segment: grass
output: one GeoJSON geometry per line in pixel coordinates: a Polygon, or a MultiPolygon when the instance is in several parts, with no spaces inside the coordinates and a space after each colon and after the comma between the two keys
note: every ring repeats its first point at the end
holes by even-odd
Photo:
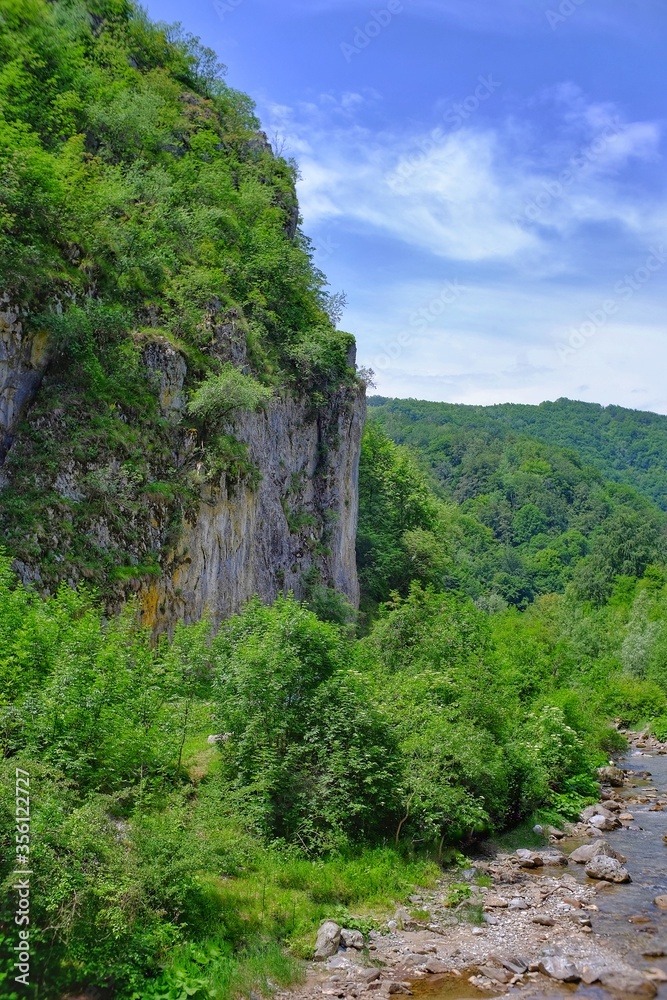
{"type": "Polygon", "coordinates": [[[323,920],[330,918],[366,934],[381,923],[418,886],[433,887],[438,871],[431,862],[404,858],[391,849],[362,850],[358,854],[310,862],[273,848],[266,848],[256,860],[256,867],[237,878],[202,876],[216,894],[222,921],[218,933],[196,943],[187,943],[171,951],[160,977],[149,985],[141,997],[136,993],[131,1000],[233,1000],[254,991],[269,996],[277,987],[294,986],[305,978],[304,960],[312,957],[317,929],[323,920]]]}
{"type": "Polygon", "coordinates": [[[312,860],[281,844],[264,845],[230,813],[218,788],[219,752],[206,739],[215,729],[210,702],[196,700],[190,708],[190,731],[183,744],[182,763],[191,781],[188,815],[195,843],[213,845],[206,864],[197,878],[213,902],[217,925],[193,943],[184,943],[166,955],[160,977],[150,983],[140,1000],[231,1000],[255,992],[269,996],[277,986],[295,986],[304,976],[303,961],[312,957],[318,926],[328,918],[366,934],[378,927],[418,888],[433,888],[442,871],[427,857],[409,856],[390,847],[351,848],[346,852],[312,860]]]}

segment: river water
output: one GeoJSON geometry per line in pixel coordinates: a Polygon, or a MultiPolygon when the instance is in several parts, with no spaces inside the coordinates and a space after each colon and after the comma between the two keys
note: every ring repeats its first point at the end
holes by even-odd
{"type": "MultiPolygon", "coordinates": [[[[656,896],[667,894],[667,845],[662,838],[667,832],[667,811],[649,811],[651,802],[636,805],[633,801],[627,808],[635,820],[629,827],[600,835],[627,858],[626,867],[633,878],[630,884],[616,885],[596,882],[598,912],[590,913],[594,932],[627,964],[638,970],[658,968],[667,973],[667,913],[658,909],[653,902],[656,896]],[[657,957],[662,950],[666,956],[657,957]]],[[[620,802],[656,790],[659,798],[667,797],[667,756],[642,754],[632,750],[618,765],[637,774],[616,797],[620,802]],[[641,772],[650,772],[651,778],[642,777],[641,772]]],[[[599,986],[573,985],[547,982],[509,991],[506,995],[524,998],[589,998],[593,1000],[610,1000],[611,994],[599,986]]],[[[415,994],[427,1000],[475,1000],[492,995],[487,991],[481,991],[465,980],[446,979],[436,984],[422,981],[414,985],[415,994]]],[[[564,870],[583,883],[589,882],[582,865],[570,865],[564,870]]],[[[567,840],[558,845],[566,854],[581,844],[581,840],[567,840]]],[[[667,984],[659,984],[658,1000],[667,1000],[667,984]]]]}

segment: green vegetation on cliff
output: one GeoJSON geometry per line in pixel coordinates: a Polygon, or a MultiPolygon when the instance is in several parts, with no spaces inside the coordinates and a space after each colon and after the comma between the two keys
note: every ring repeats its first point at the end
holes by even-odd
{"type": "MultiPolygon", "coordinates": [[[[15,301],[33,308],[49,326],[58,301],[66,315],[73,306],[86,313],[87,298],[116,307],[110,340],[137,328],[157,329],[187,346],[196,355],[211,348],[211,315],[239,309],[248,333],[249,361],[258,374],[270,379],[284,373],[298,381],[327,381],[343,376],[350,337],[335,332],[328,316],[324,278],[312,265],[308,241],[298,233],[294,166],[275,156],[261,132],[250,99],[226,86],[213,53],[176,29],[152,24],[131,0],[3,0],[0,16],[0,158],[1,165],[0,268],[3,290],[15,301]]],[[[96,348],[103,346],[104,329],[84,330],[79,322],[56,322],[59,351],[78,350],[94,379],[96,348]]]]}
{"type": "Polygon", "coordinates": [[[115,605],[163,567],[181,522],[199,495],[202,479],[256,482],[256,474],[225,425],[234,411],[259,407],[274,394],[297,392],[321,408],[339,388],[356,384],[350,361],[353,338],[334,327],[335,301],[312,260],[312,247],[299,230],[294,166],[272,153],[247,97],[227,87],[213,53],[177,29],[152,24],[131,0],[2,0],[0,14],[0,292],[20,311],[23,343],[34,338],[50,361],[38,399],[19,429],[8,459],[0,515],[0,530],[8,548],[46,589],[53,591],[60,581],[89,581],[115,605]]]}

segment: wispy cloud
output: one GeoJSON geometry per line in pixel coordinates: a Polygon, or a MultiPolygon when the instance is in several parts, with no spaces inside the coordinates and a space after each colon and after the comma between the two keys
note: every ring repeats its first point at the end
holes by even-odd
{"type": "Polygon", "coordinates": [[[563,234],[589,222],[610,222],[653,237],[657,235],[656,205],[642,204],[618,182],[629,161],[656,159],[662,134],[657,122],[625,122],[613,107],[584,103],[577,89],[557,95],[561,113],[560,142],[531,155],[536,135],[527,133],[518,138],[511,117],[490,126],[473,121],[448,133],[439,128],[423,134],[376,133],[357,124],[353,112],[364,99],[362,95],[345,95],[337,103],[330,97],[293,110],[280,108],[281,128],[289,134],[299,158],[302,177],[300,193],[303,214],[311,226],[337,215],[382,230],[400,240],[436,255],[461,260],[507,260],[548,252],[549,236],[530,224],[534,222],[563,234]],[[536,202],[540,211],[531,214],[526,208],[536,202]]]}
{"type": "MultiPolygon", "coordinates": [[[[589,101],[579,89],[566,82],[514,107],[507,101],[490,116],[481,113],[455,128],[430,128],[419,131],[377,130],[366,125],[367,112],[382,101],[375,92],[328,95],[293,108],[273,108],[272,114],[298,156],[302,175],[298,191],[307,232],[334,232],[342,248],[327,266],[348,293],[350,308],[344,323],[358,335],[360,360],[377,368],[380,392],[468,402],[533,401],[567,395],[667,410],[667,395],[656,382],[655,361],[634,347],[638,328],[652,351],[663,333],[654,320],[664,281],[662,274],[605,325],[597,337],[564,363],[557,350],[627,270],[631,275],[654,243],[663,241],[667,227],[667,194],[631,183],[637,169],[660,170],[662,127],[657,121],[629,121],[614,104],[589,101]],[[360,269],[347,263],[351,234],[354,245],[372,246],[360,269]],[[424,328],[412,322],[419,310],[442,300],[424,328]],[[445,301],[443,287],[464,289],[445,301]],[[396,280],[397,267],[404,269],[404,280],[396,280]],[[630,362],[617,361],[625,349],[630,362]]],[[[450,102],[439,108],[441,124],[450,102]]]]}

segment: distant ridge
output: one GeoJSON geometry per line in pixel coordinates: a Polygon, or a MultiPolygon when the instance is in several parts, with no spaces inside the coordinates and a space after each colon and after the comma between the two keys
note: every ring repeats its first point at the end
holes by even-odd
{"type": "Polygon", "coordinates": [[[608,479],[632,486],[667,511],[667,416],[644,411],[564,399],[533,405],[507,403],[488,406],[479,406],[373,396],[369,399],[370,414],[379,418],[385,430],[393,440],[426,449],[445,428],[475,430],[497,437],[512,435],[528,436],[548,444],[571,449],[577,452],[583,462],[596,468],[608,479]]]}

